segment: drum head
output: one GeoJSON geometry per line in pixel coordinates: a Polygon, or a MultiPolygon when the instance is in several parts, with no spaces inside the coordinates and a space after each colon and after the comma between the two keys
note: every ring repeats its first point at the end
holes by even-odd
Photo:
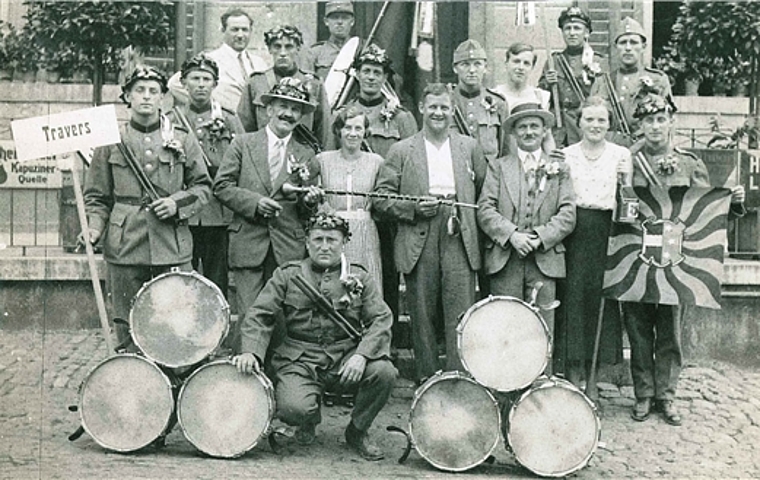
{"type": "Polygon", "coordinates": [[[187,440],[199,450],[211,456],[228,458],[240,456],[254,447],[267,430],[274,412],[274,402],[272,385],[265,376],[242,374],[228,361],[216,361],[201,367],[187,379],[180,392],[177,409],[179,423],[187,440]]]}
{"type": "Polygon", "coordinates": [[[171,272],[159,276],[144,285],[136,296],[130,314],[131,331],[135,343],[146,356],[160,364],[174,368],[196,364],[207,357],[219,346],[226,335],[229,323],[229,307],[220,290],[212,282],[193,272],[171,272]]]}
{"type": "Polygon", "coordinates": [[[465,314],[457,330],[459,353],[465,369],[482,385],[503,392],[513,391],[529,386],[546,368],[551,351],[548,330],[540,316],[522,301],[509,297],[490,297],[472,306],[465,314]]]}
{"type": "Polygon", "coordinates": [[[83,427],[96,442],[105,448],[121,452],[134,451],[146,446],[156,439],[166,430],[173,412],[174,402],[171,383],[165,374],[154,364],[148,360],[131,354],[112,356],[93,369],[83,383],[80,392],[80,413],[83,427]]]}
{"type": "Polygon", "coordinates": [[[597,448],[600,430],[600,422],[592,403],[582,392],[567,382],[552,379],[537,388],[533,388],[525,393],[512,408],[509,417],[508,441],[519,463],[538,475],[558,477],[568,475],[582,468],[586,465],[597,448]]]}
{"type": "Polygon", "coordinates": [[[442,470],[456,472],[470,469],[485,461],[497,445],[501,436],[501,416],[497,405],[492,395],[484,387],[454,371],[433,377],[416,391],[410,415],[410,434],[418,453],[432,465],[442,470]]]}

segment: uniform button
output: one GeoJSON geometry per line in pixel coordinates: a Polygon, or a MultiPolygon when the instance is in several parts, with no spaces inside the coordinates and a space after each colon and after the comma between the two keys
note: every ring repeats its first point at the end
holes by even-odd
{"type": "Polygon", "coordinates": [[[145,165],[145,169],[147,172],[151,172],[154,168],[153,164],[151,163],[146,163],[145,165]]]}
{"type": "Polygon", "coordinates": [[[198,136],[200,136],[203,132],[204,131],[200,128],[198,128],[197,131],[196,130],[198,136]]]}
{"type": "Polygon", "coordinates": [[[468,117],[472,118],[474,115],[473,113],[469,113],[468,116],[468,117]]]}
{"type": "Polygon", "coordinates": [[[203,118],[202,117],[198,117],[197,121],[200,123],[203,122],[203,118]]]}
{"type": "Polygon", "coordinates": [[[471,125],[469,127],[470,130],[474,130],[475,127],[471,125]]]}
{"type": "Polygon", "coordinates": [[[621,85],[621,90],[627,90],[627,87],[623,85],[622,87],[621,85]]]}
{"type": "Polygon", "coordinates": [[[149,137],[145,137],[144,140],[146,143],[150,143],[151,141],[151,137],[147,136],[149,137]]]}
{"type": "Polygon", "coordinates": [[[471,102],[470,100],[468,103],[468,106],[472,106],[473,104],[472,100],[471,102]]]}
{"type": "Polygon", "coordinates": [[[151,156],[153,154],[152,150],[148,149],[146,151],[145,149],[145,154],[149,156],[151,156]]]}

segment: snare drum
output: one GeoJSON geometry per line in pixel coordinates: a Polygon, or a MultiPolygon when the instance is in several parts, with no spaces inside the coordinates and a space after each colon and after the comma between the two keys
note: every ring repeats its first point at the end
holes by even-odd
{"type": "Polygon", "coordinates": [[[195,272],[172,271],[158,276],[143,285],[135,297],[130,314],[130,324],[132,336],[137,347],[149,358],[162,365],[173,368],[193,365],[205,359],[218,348],[225,337],[229,328],[230,312],[229,306],[223,294],[214,283],[195,272]]]}
{"type": "Polygon", "coordinates": [[[169,426],[174,409],[174,400],[172,383],[166,373],[151,361],[135,354],[121,354],[109,358],[97,365],[86,377],[80,388],[80,415],[83,428],[98,444],[107,449],[120,452],[131,452],[147,446],[165,432],[169,426]]]}
{"type": "Polygon", "coordinates": [[[597,448],[601,431],[600,420],[594,405],[580,390],[571,383],[562,379],[541,377],[512,406],[508,417],[507,440],[518,462],[526,468],[538,475],[552,477],[564,477],[586,466],[597,448]]]}
{"type": "Polygon", "coordinates": [[[457,346],[463,366],[473,377],[476,381],[485,386],[503,392],[513,391],[529,386],[545,369],[551,356],[551,345],[549,331],[540,314],[526,303],[514,297],[498,296],[490,296],[475,304],[467,310],[457,328],[457,346]]]}
{"type": "Polygon", "coordinates": [[[233,458],[240,456],[255,447],[261,438],[266,435],[274,414],[275,406],[273,385],[264,374],[247,374],[239,373],[229,360],[217,360],[200,367],[187,378],[181,389],[177,402],[177,411],[178,421],[187,440],[199,450],[213,457],[233,458]]]}
{"type": "Polygon", "coordinates": [[[459,372],[439,372],[417,389],[411,408],[409,430],[412,442],[419,454],[433,466],[442,470],[456,472],[468,470],[484,462],[497,446],[501,437],[501,415],[496,401],[489,391],[466,375],[459,372]]]}

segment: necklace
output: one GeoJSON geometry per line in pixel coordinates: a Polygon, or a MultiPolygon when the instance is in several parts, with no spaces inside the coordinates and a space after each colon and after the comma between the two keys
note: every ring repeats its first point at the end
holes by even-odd
{"type": "Polygon", "coordinates": [[[606,143],[603,143],[601,147],[598,151],[590,151],[589,148],[582,143],[581,148],[583,154],[587,161],[592,162],[596,161],[603,155],[606,148],[606,143]]]}

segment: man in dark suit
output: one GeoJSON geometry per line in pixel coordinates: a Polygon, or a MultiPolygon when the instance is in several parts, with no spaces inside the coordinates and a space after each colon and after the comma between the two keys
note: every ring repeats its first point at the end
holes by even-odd
{"type": "Polygon", "coordinates": [[[395,259],[398,270],[405,275],[412,325],[412,336],[417,379],[422,380],[439,370],[436,328],[436,321],[442,308],[446,350],[446,370],[456,370],[462,367],[457,350],[456,329],[459,315],[465,312],[475,301],[475,275],[481,264],[475,210],[440,204],[443,199],[469,203],[475,202],[485,175],[486,161],[476,140],[449,131],[454,106],[449,91],[444,84],[431,84],[426,87],[419,107],[423,117],[423,128],[419,133],[392,146],[379,172],[375,190],[380,193],[411,195],[422,197],[423,201],[388,199],[374,199],[373,205],[379,212],[397,220],[399,225],[395,243],[395,259]]]}
{"type": "Polygon", "coordinates": [[[361,266],[343,264],[341,253],[350,236],[348,222],[337,215],[319,213],[310,220],[306,242],[309,258],[288,263],[277,270],[243,320],[243,353],[232,360],[239,370],[248,373],[259,370],[272,335],[277,315],[284,314],[287,333],[283,342],[275,348],[271,364],[274,373],[277,414],[282,421],[297,426],[296,439],[301,445],[314,442],[316,425],[321,421],[320,399],[325,386],[358,388],[354,409],[345,432],[346,445],[368,460],[381,460],[384,453],[369,441],[367,431],[390,396],[397,373],[389,358],[390,352],[392,316],[389,307],[385,304],[371,275],[361,266]],[[355,340],[327,317],[295,282],[298,275],[326,297],[352,326],[363,334],[355,340]]]}
{"type": "MultiPolygon", "coordinates": [[[[319,193],[315,186],[309,193],[298,195],[286,195],[281,188],[285,182],[306,187],[316,185],[320,165],[314,161],[314,150],[293,140],[292,132],[304,114],[314,110],[309,94],[300,81],[293,78],[284,78],[268,93],[261,96],[266,105],[269,122],[266,127],[256,132],[238,135],[232,142],[223,159],[214,182],[214,193],[221,203],[233,211],[234,216],[229,228],[229,268],[237,290],[236,300],[239,312],[245,312],[251,305],[276,267],[290,261],[304,259],[304,226],[319,198],[319,193]]],[[[231,346],[236,347],[239,327],[233,327],[231,346]]]]}
{"type": "MultiPolygon", "coordinates": [[[[549,156],[541,150],[543,139],[551,130],[554,116],[536,104],[525,103],[514,107],[504,126],[515,134],[517,145],[517,151],[490,163],[487,176],[478,202],[478,224],[489,239],[485,249],[485,272],[490,276],[492,294],[527,299],[538,282],[544,283],[538,294],[538,305],[550,304],[555,298],[555,279],[565,277],[564,246],[561,241],[575,228],[575,197],[567,165],[549,156]]],[[[550,310],[541,312],[551,333],[553,331],[554,313],[550,310]]]]}

